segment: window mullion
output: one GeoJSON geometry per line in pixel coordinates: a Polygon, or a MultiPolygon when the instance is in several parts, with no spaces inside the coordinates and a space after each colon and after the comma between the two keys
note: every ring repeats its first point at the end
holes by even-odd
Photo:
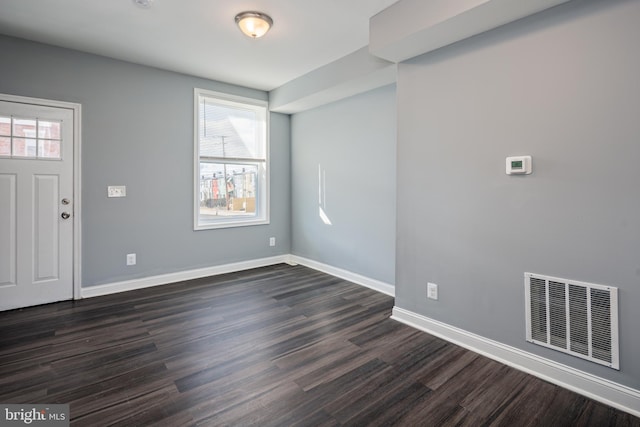
{"type": "Polygon", "coordinates": [[[267,160],[263,158],[251,158],[229,157],[205,156],[200,156],[199,159],[204,162],[211,163],[263,163],[267,160]]]}

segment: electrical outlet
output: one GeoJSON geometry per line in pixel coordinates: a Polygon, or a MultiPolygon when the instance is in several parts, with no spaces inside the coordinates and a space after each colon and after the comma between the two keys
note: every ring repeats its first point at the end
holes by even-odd
{"type": "Polygon", "coordinates": [[[274,237],[270,237],[269,241],[269,245],[272,247],[276,245],[276,238],[274,237]]]}
{"type": "Polygon", "coordinates": [[[438,285],[433,283],[427,283],[427,298],[435,300],[438,300],[438,285]]]}
{"type": "Polygon", "coordinates": [[[126,254],[126,264],[127,266],[136,265],[136,253],[126,254]]]}

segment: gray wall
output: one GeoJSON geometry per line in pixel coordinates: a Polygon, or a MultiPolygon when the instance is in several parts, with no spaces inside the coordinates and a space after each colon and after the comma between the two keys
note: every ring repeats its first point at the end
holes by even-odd
{"type": "Polygon", "coordinates": [[[395,143],[396,139],[395,84],[306,111],[292,116],[292,253],[307,258],[391,284],[395,283],[395,143]],[[325,178],[323,203],[325,212],[333,225],[326,225],[319,217],[319,166],[325,178]]]}
{"type": "Polygon", "coordinates": [[[640,389],[640,341],[638,335],[640,296],[640,119],[640,1],[611,0],[574,2],[400,64],[398,83],[398,203],[396,303],[399,307],[632,387],[640,389]],[[619,287],[621,372],[526,343],[524,311],[524,271],[619,287]],[[504,159],[509,155],[533,155],[533,175],[506,176],[504,159]],[[425,299],[426,281],[439,284],[439,302],[425,299]]]}
{"type": "Polygon", "coordinates": [[[4,93],[82,103],[82,285],[86,286],[290,253],[290,131],[289,116],[271,114],[271,225],[193,232],[193,88],[197,87],[261,99],[267,99],[266,93],[36,43],[0,36],[0,51],[5,59],[0,70],[0,92],[4,93]],[[127,184],[127,197],[123,199],[107,199],[106,186],[127,184]],[[125,254],[137,252],[137,266],[125,267],[125,254]],[[277,237],[276,248],[268,247],[269,236],[277,237]]]}

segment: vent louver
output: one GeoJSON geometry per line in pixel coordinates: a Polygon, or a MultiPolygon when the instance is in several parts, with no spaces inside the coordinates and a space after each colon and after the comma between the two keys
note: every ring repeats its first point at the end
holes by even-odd
{"type": "Polygon", "coordinates": [[[617,321],[618,319],[617,288],[562,279],[525,272],[525,284],[527,340],[533,343],[574,355],[619,370],[618,339],[617,321]]]}

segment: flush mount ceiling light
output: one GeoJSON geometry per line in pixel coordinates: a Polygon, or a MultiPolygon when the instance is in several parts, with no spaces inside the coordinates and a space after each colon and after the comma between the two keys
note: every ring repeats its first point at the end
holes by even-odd
{"type": "Polygon", "coordinates": [[[142,8],[150,8],[153,2],[153,0],[132,0],[136,5],[142,8]]]}
{"type": "Polygon", "coordinates": [[[244,34],[252,38],[258,38],[264,36],[269,30],[273,24],[272,18],[265,14],[258,12],[248,11],[237,14],[235,18],[235,22],[244,34]]]}

